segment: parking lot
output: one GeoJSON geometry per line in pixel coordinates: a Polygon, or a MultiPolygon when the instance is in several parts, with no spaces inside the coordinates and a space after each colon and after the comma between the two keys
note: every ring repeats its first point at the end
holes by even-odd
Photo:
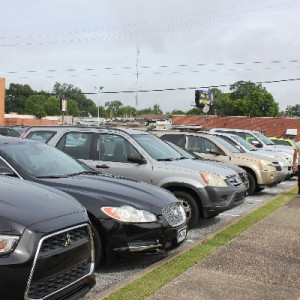
{"type": "Polygon", "coordinates": [[[96,285],[84,299],[93,299],[99,292],[100,294],[98,299],[105,294],[102,293],[108,293],[117,287],[121,286],[132,279],[136,278],[144,269],[163,259],[167,259],[173,255],[181,252],[219,231],[230,223],[252,211],[271,200],[271,199],[284,192],[296,186],[297,180],[294,176],[292,179],[280,183],[272,187],[267,187],[258,193],[257,193],[252,196],[248,196],[243,204],[223,213],[216,217],[211,219],[202,219],[198,226],[197,226],[188,232],[186,243],[179,248],[168,254],[162,255],[143,257],[144,256],[122,259],[118,260],[97,270],[96,271],[96,285]]]}

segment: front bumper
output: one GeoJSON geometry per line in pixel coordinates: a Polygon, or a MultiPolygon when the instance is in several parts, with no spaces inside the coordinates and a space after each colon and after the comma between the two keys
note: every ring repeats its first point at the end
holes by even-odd
{"type": "Polygon", "coordinates": [[[239,187],[212,187],[208,186],[201,190],[200,198],[201,198],[203,213],[203,217],[209,217],[218,213],[225,211],[242,204],[245,200],[247,189],[244,184],[239,187]]]}
{"type": "Polygon", "coordinates": [[[258,180],[258,184],[261,185],[269,185],[278,183],[284,181],[287,175],[285,172],[279,171],[261,171],[260,173],[261,175],[259,179],[258,180]]]}
{"type": "Polygon", "coordinates": [[[134,223],[123,223],[110,219],[99,219],[100,225],[105,232],[103,236],[109,237],[105,241],[106,247],[109,255],[111,252],[119,254],[134,255],[140,255],[164,253],[172,250],[176,248],[186,240],[187,227],[185,223],[184,223],[176,227],[171,227],[164,218],[160,217],[157,222],[136,224],[134,223]]]}

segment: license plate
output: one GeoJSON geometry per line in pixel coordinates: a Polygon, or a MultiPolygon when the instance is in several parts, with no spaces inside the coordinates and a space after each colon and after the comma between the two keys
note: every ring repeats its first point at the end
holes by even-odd
{"type": "Polygon", "coordinates": [[[185,240],[187,234],[187,230],[188,229],[184,228],[180,230],[179,229],[177,236],[177,242],[179,243],[183,241],[184,240],[185,240]]]}

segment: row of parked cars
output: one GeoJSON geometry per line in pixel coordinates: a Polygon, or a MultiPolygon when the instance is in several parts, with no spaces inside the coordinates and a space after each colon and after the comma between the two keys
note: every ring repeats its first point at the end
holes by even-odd
{"type": "Polygon", "coordinates": [[[208,133],[173,131],[144,131],[106,127],[48,126],[27,128],[19,138],[0,136],[0,173],[1,177],[0,216],[0,270],[0,299],[47,299],[65,299],[83,296],[95,283],[94,268],[112,259],[117,255],[155,254],[169,251],[177,247],[185,241],[188,229],[197,225],[200,218],[210,218],[243,203],[247,195],[255,193],[265,185],[275,184],[292,176],[292,164],[289,149],[273,150],[266,153],[256,153],[256,148],[248,150],[249,140],[235,138],[238,134],[214,132],[208,133]],[[20,274],[16,277],[16,268],[20,274]]]}

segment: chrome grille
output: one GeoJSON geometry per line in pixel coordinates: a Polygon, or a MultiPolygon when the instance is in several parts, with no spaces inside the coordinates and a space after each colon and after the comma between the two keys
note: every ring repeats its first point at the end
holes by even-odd
{"type": "Polygon", "coordinates": [[[78,281],[92,273],[94,267],[93,252],[92,235],[90,226],[86,224],[81,225],[66,229],[44,237],[40,240],[28,283],[25,295],[25,298],[32,299],[46,299],[78,281]]]}
{"type": "Polygon", "coordinates": [[[173,203],[169,205],[164,207],[162,210],[162,214],[166,219],[171,227],[176,227],[180,225],[186,221],[186,215],[184,209],[180,203],[173,203]]]}

